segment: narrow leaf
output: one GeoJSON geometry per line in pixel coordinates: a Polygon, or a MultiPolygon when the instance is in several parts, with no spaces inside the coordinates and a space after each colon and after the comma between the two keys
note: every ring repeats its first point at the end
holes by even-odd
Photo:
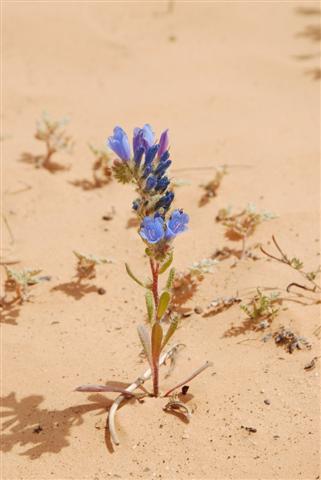
{"type": "Polygon", "coordinates": [[[154,312],[154,301],[152,292],[149,290],[147,290],[145,295],[146,305],[148,316],[149,322],[151,322],[152,324],[154,312]]]}
{"type": "Polygon", "coordinates": [[[178,317],[176,317],[171,323],[167,331],[162,343],[162,351],[176,330],[178,325],[178,317]]]}
{"type": "Polygon", "coordinates": [[[158,364],[158,360],[161,352],[161,348],[163,336],[163,331],[161,326],[159,322],[155,322],[152,329],[152,356],[153,362],[154,364],[158,364]]]}
{"type": "Polygon", "coordinates": [[[169,267],[171,264],[173,260],[173,253],[171,252],[168,256],[166,260],[163,264],[159,270],[159,274],[161,274],[165,272],[169,267]]]}
{"type": "Polygon", "coordinates": [[[161,294],[159,301],[157,312],[157,318],[160,319],[162,318],[166,311],[171,297],[170,296],[169,292],[165,291],[161,294]]]}
{"type": "Polygon", "coordinates": [[[132,272],[128,264],[126,262],[125,264],[126,270],[128,275],[138,284],[143,287],[145,287],[145,286],[132,272]]]}
{"type": "Polygon", "coordinates": [[[166,289],[169,290],[172,288],[173,283],[175,275],[175,268],[171,268],[169,274],[166,285],[166,289]]]}
{"type": "Polygon", "coordinates": [[[124,388],[119,387],[111,385],[94,385],[88,384],[90,385],[83,385],[76,388],[75,391],[84,392],[115,392],[120,393],[128,397],[131,397],[136,396],[133,393],[129,392],[124,388]]]}
{"type": "Polygon", "coordinates": [[[141,342],[148,361],[151,366],[152,362],[151,345],[151,343],[150,336],[148,331],[144,325],[139,325],[137,328],[138,334],[141,342]]]}

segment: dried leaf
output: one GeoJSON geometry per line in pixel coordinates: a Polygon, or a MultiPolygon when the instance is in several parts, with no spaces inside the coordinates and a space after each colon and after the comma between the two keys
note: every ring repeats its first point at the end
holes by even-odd
{"type": "Polygon", "coordinates": [[[151,343],[151,341],[149,333],[147,329],[144,325],[139,325],[137,328],[138,334],[141,342],[148,361],[149,362],[151,366],[152,364],[151,343]]]}

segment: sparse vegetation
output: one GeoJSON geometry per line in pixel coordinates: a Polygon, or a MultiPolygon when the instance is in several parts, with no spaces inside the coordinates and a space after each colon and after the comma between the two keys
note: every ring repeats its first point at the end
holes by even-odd
{"type": "Polygon", "coordinates": [[[320,284],[316,282],[321,270],[320,266],[315,269],[311,271],[304,271],[304,264],[299,258],[295,257],[290,258],[281,248],[279,244],[274,236],[272,236],[273,243],[277,250],[279,256],[269,253],[261,246],[261,251],[268,257],[280,263],[284,264],[288,266],[292,269],[298,271],[301,276],[308,282],[308,285],[301,284],[296,282],[291,282],[287,287],[287,291],[290,291],[291,287],[295,287],[315,293],[315,292],[319,293],[321,292],[321,288],[320,284]]]}
{"type": "Polygon", "coordinates": [[[213,179],[206,184],[201,186],[205,192],[200,199],[199,204],[200,207],[206,205],[213,198],[217,196],[217,192],[225,175],[228,173],[227,166],[223,166],[218,168],[213,179]]]}
{"type": "Polygon", "coordinates": [[[77,259],[77,277],[80,281],[86,279],[86,280],[95,278],[96,274],[96,266],[109,263],[113,263],[112,260],[95,256],[91,254],[85,254],[75,251],[73,252],[77,259]]]}
{"type": "Polygon", "coordinates": [[[266,221],[276,218],[275,214],[268,212],[258,212],[254,204],[249,204],[246,208],[239,213],[235,214],[231,214],[231,207],[219,210],[215,221],[220,223],[226,227],[226,235],[230,240],[237,241],[242,241],[242,248],[240,254],[240,259],[249,253],[246,250],[246,242],[249,237],[253,235],[259,225],[266,221]]]}
{"type": "Polygon", "coordinates": [[[6,266],[5,269],[6,269],[7,279],[5,283],[5,292],[14,292],[14,299],[21,303],[28,300],[30,297],[30,286],[34,285],[41,282],[41,280],[38,276],[41,272],[41,270],[35,269],[29,269],[17,270],[10,268],[6,266]]]}

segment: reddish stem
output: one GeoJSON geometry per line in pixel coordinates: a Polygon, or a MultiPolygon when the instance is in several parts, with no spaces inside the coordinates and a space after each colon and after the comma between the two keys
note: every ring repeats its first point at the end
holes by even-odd
{"type": "MultiPolygon", "coordinates": [[[[158,288],[159,265],[159,263],[150,258],[150,263],[152,275],[152,291],[154,299],[155,307],[156,312],[157,310],[159,301],[158,288]]],[[[159,392],[159,358],[155,358],[153,361],[152,375],[153,379],[153,388],[154,396],[158,398],[159,392]]]]}
{"type": "Polygon", "coordinates": [[[155,306],[156,310],[158,306],[158,300],[159,302],[158,295],[158,280],[159,270],[159,266],[158,262],[156,262],[154,263],[153,259],[150,259],[150,263],[152,274],[152,280],[153,278],[152,287],[152,291],[154,298],[155,306]]]}

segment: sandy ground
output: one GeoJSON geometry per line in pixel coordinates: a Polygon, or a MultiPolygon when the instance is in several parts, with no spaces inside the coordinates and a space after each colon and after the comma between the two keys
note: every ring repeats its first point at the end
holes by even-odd
{"type": "MultiPolygon", "coordinates": [[[[296,302],[285,302],[272,328],[283,325],[308,338],[313,348],[289,354],[272,341],[261,342],[264,333],[251,331],[238,304],[217,315],[192,315],[184,320],[176,338],[185,344],[171,377],[162,382],[165,389],[208,359],[215,365],[191,383],[189,404],[195,413],[189,425],[162,410],[164,400],[147,399],[144,404],[127,403],[118,413],[117,425],[122,444],[113,450],[105,425],[106,411],[115,395],[73,393],[76,385],[117,380],[128,383],[144,370],[135,328],[145,315],[142,290],[125,275],[124,262],[128,261],[139,275],[147,274],[147,262],[143,255],[143,245],[134,229],[125,228],[131,215],[132,188],[112,183],[104,188],[84,191],[70,182],[91,176],[92,157],[86,142],[101,146],[116,123],[129,130],[149,121],[157,132],[170,128],[174,177],[190,182],[176,191],[176,206],[183,207],[192,216],[189,233],[176,240],[175,265],[182,271],[193,262],[211,256],[217,247],[236,246],[224,237],[224,228],[214,222],[219,209],[228,205],[241,210],[249,201],[279,217],[260,226],[250,242],[266,244],[274,233],[289,255],[300,257],[310,270],[319,265],[319,132],[320,128],[318,42],[320,35],[318,2],[294,2],[113,2],[2,2],[3,128],[1,141],[4,179],[3,210],[15,239],[2,222],[2,261],[17,260],[16,268],[37,267],[53,279],[32,288],[32,301],[2,312],[2,479],[105,479],[109,478],[218,479],[318,479],[320,474],[319,385],[319,362],[313,371],[304,371],[305,364],[320,353],[317,337],[313,333],[321,322],[314,295],[307,293],[296,302]],[[73,155],[57,154],[56,161],[72,167],[55,175],[19,161],[23,152],[42,153],[43,145],[34,139],[35,121],[45,109],[55,118],[70,116],[68,129],[76,141],[73,155]],[[115,264],[99,266],[96,279],[77,295],[68,286],[75,274],[74,249],[114,259],[115,264]],[[231,166],[214,201],[199,209],[200,186],[214,174],[198,167],[215,167],[225,164],[231,166]],[[109,223],[101,219],[114,206],[117,214],[109,223]],[[106,295],[97,295],[97,287],[106,288],[106,295]],[[257,433],[250,433],[240,426],[254,427],[257,433]]],[[[258,286],[284,290],[289,282],[301,279],[294,271],[261,257],[257,262],[247,258],[232,268],[232,260],[220,262],[201,284],[185,307],[206,306],[216,296],[240,295],[248,299],[258,286]]]]}

